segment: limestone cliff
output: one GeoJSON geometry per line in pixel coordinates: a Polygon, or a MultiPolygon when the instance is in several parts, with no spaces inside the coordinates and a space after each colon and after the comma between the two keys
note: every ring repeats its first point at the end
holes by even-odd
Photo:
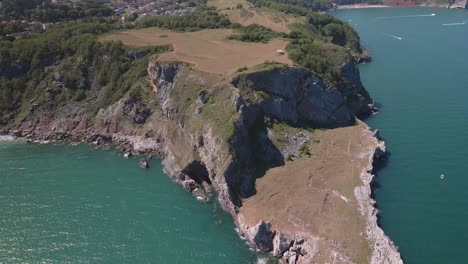
{"type": "MultiPolygon", "coordinates": [[[[201,200],[207,200],[212,185],[218,193],[220,202],[224,209],[231,213],[239,227],[240,234],[247,239],[251,246],[266,252],[271,252],[285,263],[305,263],[314,260],[314,237],[290,238],[280,230],[276,230],[268,223],[262,221],[256,226],[247,231],[238,215],[244,199],[256,194],[256,180],[271,168],[285,165],[285,158],[278,145],[273,143],[269,127],[269,122],[279,122],[295,127],[338,127],[356,124],[356,116],[366,115],[372,112],[371,99],[360,83],[356,66],[352,63],[342,67],[342,76],[349,81],[346,87],[338,88],[321,80],[305,70],[277,65],[253,72],[240,74],[229,80],[220,76],[193,70],[190,65],[182,63],[162,63],[152,59],[147,67],[148,77],[137,82],[122,98],[92,114],[89,110],[101,95],[100,88],[93,79],[88,80],[92,85],[91,96],[82,102],[65,103],[53,112],[48,111],[54,95],[49,93],[47,99],[35,103],[20,120],[11,121],[5,126],[14,136],[46,140],[82,140],[95,145],[114,144],[123,150],[148,155],[157,154],[163,157],[164,169],[170,177],[201,200]]],[[[372,254],[372,262],[377,263],[390,252],[398,259],[400,254],[393,248],[383,245],[388,252],[372,254]]],[[[363,202],[363,210],[371,210],[373,203],[363,202]]],[[[370,198],[367,189],[359,190],[360,196],[370,198]]],[[[370,232],[367,236],[374,236],[376,232],[370,232]]]]}

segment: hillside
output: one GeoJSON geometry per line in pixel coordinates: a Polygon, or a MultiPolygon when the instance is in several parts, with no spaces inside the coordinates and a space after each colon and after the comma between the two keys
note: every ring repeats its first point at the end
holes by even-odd
{"type": "Polygon", "coordinates": [[[157,155],[164,158],[163,165],[168,175],[200,200],[210,199],[212,188],[218,193],[220,205],[233,216],[241,236],[253,247],[284,263],[334,262],[339,263],[397,263],[401,261],[397,250],[377,225],[370,189],[372,161],[383,157],[384,145],[358,118],[370,115],[373,111],[372,99],[361,84],[357,63],[371,59],[359,42],[359,37],[351,26],[331,16],[311,11],[322,2],[284,1],[209,0],[197,2],[193,11],[182,15],[145,16],[133,21],[98,17],[54,24],[45,30],[17,36],[2,36],[0,50],[0,129],[17,137],[35,140],[83,141],[96,146],[115,145],[123,151],[148,156],[157,155]]]}

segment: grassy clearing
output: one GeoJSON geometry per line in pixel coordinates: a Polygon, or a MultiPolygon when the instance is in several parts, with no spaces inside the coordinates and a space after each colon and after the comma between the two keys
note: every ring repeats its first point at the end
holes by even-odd
{"type": "Polygon", "coordinates": [[[222,13],[227,15],[232,23],[238,23],[244,26],[248,26],[252,24],[258,24],[278,32],[290,33],[289,24],[301,21],[303,18],[292,16],[270,9],[256,8],[250,3],[244,0],[209,0],[208,5],[218,8],[222,13]],[[241,4],[243,8],[236,8],[241,4]]]}
{"type": "MultiPolygon", "coordinates": [[[[273,226],[289,234],[310,233],[325,240],[334,241],[337,248],[351,258],[353,263],[369,263],[370,248],[365,236],[365,219],[360,213],[354,195],[354,188],[363,184],[359,176],[363,167],[367,165],[367,160],[360,155],[362,151],[372,146],[372,141],[362,132],[366,127],[361,124],[355,126],[328,130],[318,130],[314,132],[315,143],[307,145],[311,156],[288,162],[282,167],[270,169],[265,176],[256,181],[257,194],[249,199],[244,200],[241,212],[249,225],[254,225],[261,219],[271,222],[273,226]],[[346,202],[341,196],[348,200],[346,202]]],[[[320,251],[324,261],[334,257],[325,255],[332,251],[329,243],[319,243],[320,251]]],[[[280,132],[290,133],[290,128],[280,125],[274,129],[280,132]]]]}
{"type": "Polygon", "coordinates": [[[276,54],[276,50],[280,49],[284,50],[289,41],[278,39],[274,39],[267,43],[249,43],[232,40],[228,40],[229,36],[233,35],[233,31],[228,29],[217,29],[183,33],[164,30],[157,28],[146,28],[143,29],[124,31],[105,35],[100,38],[101,41],[112,40],[118,40],[123,42],[126,46],[137,47],[144,47],[166,45],[173,45],[174,51],[161,54],[158,58],[159,61],[181,61],[193,64],[196,69],[211,73],[225,75],[227,76],[234,73],[241,67],[249,67],[264,63],[266,61],[274,61],[280,63],[291,65],[293,64],[287,54],[283,55],[276,54]]]}

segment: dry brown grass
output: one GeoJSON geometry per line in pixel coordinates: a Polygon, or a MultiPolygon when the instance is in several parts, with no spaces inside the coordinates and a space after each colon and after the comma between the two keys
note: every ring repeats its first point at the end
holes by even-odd
{"type": "Polygon", "coordinates": [[[249,43],[232,40],[228,40],[227,37],[233,34],[233,30],[223,29],[206,30],[194,32],[186,32],[182,33],[169,31],[156,28],[144,28],[146,29],[131,30],[109,34],[101,37],[101,41],[108,40],[119,40],[128,46],[140,47],[173,44],[174,51],[162,54],[157,59],[161,61],[181,61],[193,64],[196,69],[207,72],[225,75],[230,75],[236,72],[236,70],[242,67],[249,67],[264,63],[266,61],[274,61],[286,64],[293,65],[287,54],[281,56],[276,54],[276,50],[280,49],[284,50],[288,43],[286,40],[274,39],[267,43],[249,43]]]}
{"type": "MultiPolygon", "coordinates": [[[[304,158],[289,162],[284,166],[269,170],[266,175],[257,181],[257,195],[245,200],[240,212],[249,226],[253,226],[262,219],[271,222],[274,228],[293,235],[308,233],[324,239],[320,241],[335,241],[334,245],[352,259],[354,263],[369,263],[368,257],[370,253],[369,245],[365,237],[365,219],[358,210],[358,205],[354,195],[354,188],[362,184],[360,174],[367,165],[367,160],[361,156],[361,152],[373,146],[371,140],[362,131],[367,128],[361,124],[356,126],[315,132],[313,137],[321,142],[311,143],[310,148],[312,154],[311,158],[304,158]],[[346,201],[341,196],[345,197],[346,201]]],[[[332,251],[328,244],[323,242],[319,245],[320,258],[327,262],[332,251]]]]}
{"type": "Polygon", "coordinates": [[[295,22],[299,22],[301,18],[290,16],[283,13],[268,9],[256,8],[250,3],[245,0],[209,0],[208,4],[216,7],[224,14],[228,15],[231,22],[235,23],[239,23],[245,26],[253,24],[258,24],[278,32],[282,32],[289,33],[290,31],[288,25],[295,22]],[[241,9],[236,9],[237,4],[242,4],[243,8],[241,9]]]}

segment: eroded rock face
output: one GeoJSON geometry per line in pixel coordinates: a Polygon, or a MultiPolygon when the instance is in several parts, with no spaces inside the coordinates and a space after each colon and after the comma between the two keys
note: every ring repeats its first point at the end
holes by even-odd
{"type": "Polygon", "coordinates": [[[248,198],[256,193],[255,186],[255,181],[258,175],[263,175],[265,170],[271,167],[284,164],[284,158],[281,153],[271,141],[268,136],[268,132],[264,122],[264,115],[259,105],[252,105],[248,106],[244,106],[240,108],[240,116],[235,128],[236,133],[230,141],[230,145],[234,151],[234,159],[225,173],[226,182],[229,186],[232,202],[239,207],[241,204],[239,197],[248,198]]]}
{"type": "Polygon", "coordinates": [[[186,65],[177,63],[168,64],[149,63],[147,70],[148,72],[149,79],[153,81],[157,88],[158,100],[162,106],[170,97],[170,93],[174,85],[176,74],[186,65]]]}
{"type": "Polygon", "coordinates": [[[252,230],[253,236],[253,240],[259,248],[260,250],[265,251],[272,251],[273,249],[273,240],[276,234],[275,231],[271,231],[271,224],[266,222],[265,223],[262,219],[252,230]]]}
{"type": "Polygon", "coordinates": [[[294,105],[290,103],[285,99],[281,97],[277,96],[272,96],[265,100],[262,104],[263,110],[267,116],[272,116],[279,120],[294,124],[298,122],[298,114],[294,105]]]}
{"type": "Polygon", "coordinates": [[[124,115],[137,124],[141,124],[145,123],[146,119],[151,115],[151,111],[138,97],[132,96],[129,99],[124,102],[123,111],[124,115]]]}
{"type": "Polygon", "coordinates": [[[285,234],[280,232],[275,238],[273,242],[274,244],[274,246],[273,255],[277,257],[282,257],[284,253],[290,249],[294,241],[288,238],[285,234]]]}
{"type": "MultiPolygon", "coordinates": [[[[367,116],[372,113],[373,109],[373,102],[368,93],[363,86],[360,79],[360,75],[356,60],[350,58],[347,62],[345,62],[341,68],[341,76],[349,82],[347,86],[340,90],[346,99],[349,108],[359,117],[363,117],[367,116]]],[[[369,61],[370,59],[369,57],[365,57],[360,60],[369,61]]]]}
{"type": "Polygon", "coordinates": [[[355,123],[355,115],[363,115],[371,113],[371,99],[360,83],[357,70],[354,64],[350,64],[342,69],[349,84],[345,88],[339,89],[321,80],[310,73],[304,70],[296,68],[284,68],[246,74],[240,76],[233,80],[233,84],[240,89],[252,89],[265,92],[271,97],[263,101],[262,105],[264,113],[280,121],[296,124],[299,120],[314,126],[325,127],[336,127],[349,125],[355,123]]]}
{"type": "Polygon", "coordinates": [[[203,162],[199,161],[196,160],[191,163],[182,170],[182,173],[187,176],[193,180],[198,184],[202,184],[204,182],[211,184],[211,180],[209,178],[209,174],[206,167],[203,162]]]}
{"type": "MultiPolygon", "coordinates": [[[[203,123],[201,132],[190,129],[177,121],[178,112],[171,94],[181,79],[185,70],[189,70],[185,64],[152,62],[148,66],[148,75],[158,89],[152,100],[145,98],[133,98],[128,95],[112,105],[101,110],[95,118],[99,122],[85,118],[80,105],[71,111],[65,105],[58,115],[42,116],[35,121],[25,120],[18,128],[18,136],[27,136],[32,138],[86,140],[91,143],[121,145],[138,153],[158,153],[165,157],[163,163],[166,173],[198,198],[205,199],[202,191],[203,185],[211,182],[218,192],[221,205],[235,217],[237,208],[242,205],[242,198],[256,194],[255,181],[266,169],[283,164],[284,157],[270,140],[265,125],[265,117],[269,116],[293,124],[303,120],[318,126],[339,126],[354,122],[354,115],[358,113],[357,109],[365,109],[367,104],[366,94],[362,94],[362,100],[352,100],[344,96],[342,91],[324,83],[304,70],[294,68],[278,69],[244,76],[254,90],[265,92],[269,97],[253,103],[248,101],[241,91],[228,85],[232,90],[231,105],[227,106],[236,110],[239,117],[236,122],[233,137],[228,141],[218,136],[209,122],[203,123]],[[114,117],[129,117],[121,119],[114,117]]],[[[301,259],[305,246],[299,246],[279,230],[277,234],[269,223],[262,221],[254,228],[250,228],[252,245],[263,251],[270,251],[292,264],[301,259]]],[[[208,104],[210,93],[206,90],[194,94],[193,101],[198,108],[208,104]]],[[[189,117],[198,120],[199,116],[193,114],[189,117]]],[[[240,78],[231,83],[238,86],[240,78]]]]}

